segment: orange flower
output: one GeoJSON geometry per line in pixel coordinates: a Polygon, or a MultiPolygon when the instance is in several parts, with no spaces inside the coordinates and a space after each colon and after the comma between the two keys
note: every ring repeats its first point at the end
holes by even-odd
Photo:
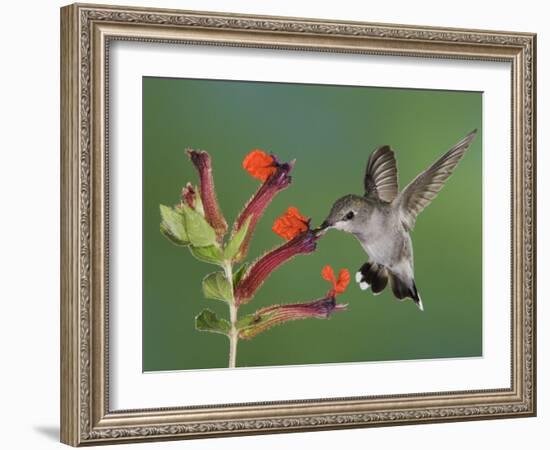
{"type": "Polygon", "coordinates": [[[330,265],[326,265],[323,269],[321,273],[323,278],[328,281],[332,283],[333,287],[334,288],[330,291],[330,295],[335,295],[343,293],[346,289],[350,281],[350,274],[348,270],[344,268],[340,270],[337,280],[333,270],[330,265]]]}
{"type": "Polygon", "coordinates": [[[265,182],[277,169],[274,158],[263,151],[258,149],[256,149],[247,154],[243,161],[243,168],[249,172],[251,176],[265,182]]]}
{"type": "Polygon", "coordinates": [[[275,220],[272,229],[278,235],[287,240],[291,240],[292,239],[301,233],[309,229],[309,223],[310,219],[300,214],[297,208],[293,207],[289,207],[285,213],[275,220]]]}

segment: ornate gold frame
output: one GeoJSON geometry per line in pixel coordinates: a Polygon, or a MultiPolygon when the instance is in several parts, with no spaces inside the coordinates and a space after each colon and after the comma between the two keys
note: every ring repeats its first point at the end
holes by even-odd
{"type": "Polygon", "coordinates": [[[320,20],[75,4],[61,9],[61,237],[61,441],[74,446],[135,441],[283,432],[510,417],[533,416],[536,412],[535,320],[536,254],[535,67],[536,35],[527,33],[438,28],[320,20]],[[362,397],[204,407],[122,411],[110,411],[108,392],[108,359],[107,238],[108,176],[105,170],[108,158],[107,66],[110,42],[115,39],[338,52],[504,61],[512,65],[512,269],[512,384],[509,389],[415,394],[368,398],[362,397]]]}

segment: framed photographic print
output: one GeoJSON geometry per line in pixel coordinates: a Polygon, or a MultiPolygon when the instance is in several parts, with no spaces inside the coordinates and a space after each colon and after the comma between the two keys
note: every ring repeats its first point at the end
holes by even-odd
{"type": "Polygon", "coordinates": [[[61,9],[62,312],[61,441],[74,446],[96,444],[526,416],[536,414],[535,289],[536,231],[535,85],[536,35],[528,33],[456,29],[75,4],[61,9]]]}

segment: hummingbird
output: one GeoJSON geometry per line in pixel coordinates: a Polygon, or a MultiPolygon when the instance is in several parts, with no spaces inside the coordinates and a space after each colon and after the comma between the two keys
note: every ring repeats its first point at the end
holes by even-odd
{"type": "Polygon", "coordinates": [[[331,228],[353,234],[368,255],[369,260],[360,267],[354,278],[363,291],[370,287],[374,295],[381,293],[386,287],[389,281],[393,294],[399,301],[412,300],[420,310],[424,310],[422,300],[415,283],[413,260],[413,249],[411,236],[418,214],[426,208],[436,196],[461,160],[477,133],[477,128],[455,145],[415,178],[400,192],[398,188],[398,172],[394,151],[387,145],[381,146],[372,152],[367,163],[364,179],[364,195],[348,194],[335,201],[327,217],[318,229],[318,233],[324,233],[331,228]]]}

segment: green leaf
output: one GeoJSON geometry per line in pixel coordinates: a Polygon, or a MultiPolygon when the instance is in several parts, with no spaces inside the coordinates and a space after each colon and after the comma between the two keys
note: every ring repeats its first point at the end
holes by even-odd
{"type": "Polygon", "coordinates": [[[186,246],[190,243],[188,241],[184,241],[176,237],[167,226],[163,223],[161,223],[160,226],[160,231],[162,235],[174,244],[180,246],[186,246]]]}
{"type": "Polygon", "coordinates": [[[165,205],[160,205],[160,209],[162,220],[160,226],[160,230],[163,235],[173,243],[184,246],[190,244],[186,230],[184,218],[179,212],[165,205]]]}
{"type": "Polygon", "coordinates": [[[198,314],[195,319],[195,326],[197,330],[223,334],[228,335],[231,329],[231,325],[227,320],[219,318],[214,312],[208,309],[205,309],[198,314]]]}
{"type": "Polygon", "coordinates": [[[236,233],[234,234],[224,250],[224,258],[227,260],[232,260],[236,256],[247,233],[252,217],[252,215],[250,215],[236,233]]]}
{"type": "Polygon", "coordinates": [[[233,286],[237,286],[248,268],[248,264],[247,263],[243,263],[233,274],[233,286]]]}
{"type": "Polygon", "coordinates": [[[193,256],[199,260],[207,263],[216,264],[222,266],[224,265],[223,251],[219,247],[215,245],[204,247],[200,247],[190,246],[189,248],[193,256]]]}
{"type": "Polygon", "coordinates": [[[215,231],[201,214],[183,203],[182,207],[182,211],[185,218],[185,228],[187,233],[188,239],[193,246],[198,247],[202,247],[209,246],[216,243],[216,235],[215,231]]]}
{"type": "Polygon", "coordinates": [[[233,297],[232,292],[232,288],[225,275],[223,272],[215,272],[206,276],[203,280],[202,285],[204,294],[206,298],[216,299],[226,301],[232,301],[233,297]]]}

